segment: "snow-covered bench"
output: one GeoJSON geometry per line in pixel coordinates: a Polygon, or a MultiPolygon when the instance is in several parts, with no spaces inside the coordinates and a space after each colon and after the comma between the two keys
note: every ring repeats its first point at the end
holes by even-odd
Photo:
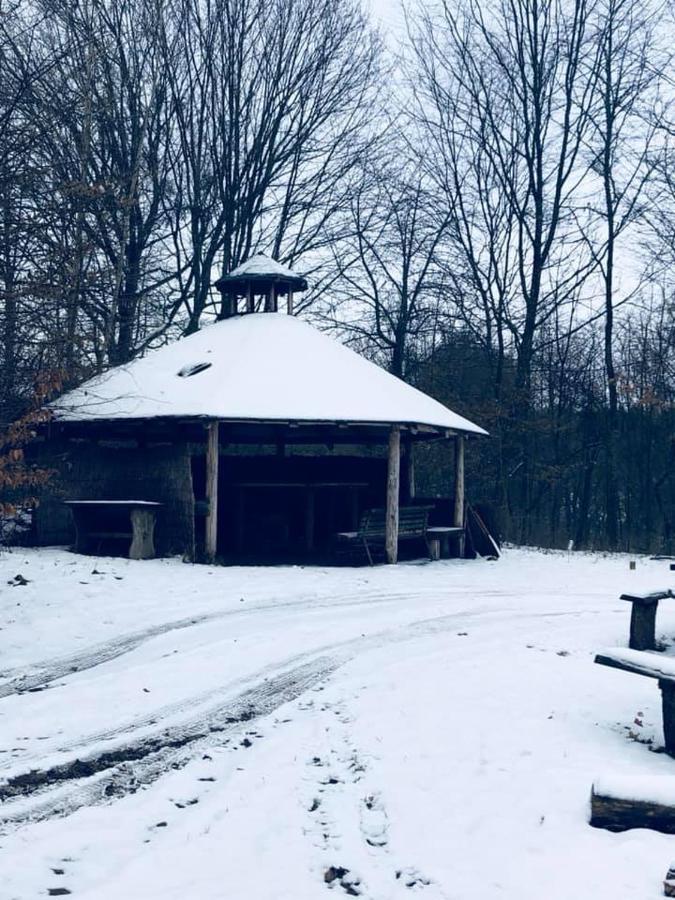
{"type": "Polygon", "coordinates": [[[620,599],[631,602],[632,606],[630,626],[629,647],[635,650],[656,650],[655,628],[656,616],[659,600],[671,598],[675,595],[670,589],[666,590],[642,594],[623,594],[620,599]]]}
{"type": "Polygon", "coordinates": [[[656,679],[662,695],[663,728],[666,751],[675,756],[675,658],[658,653],[641,651],[630,649],[612,649],[599,652],[594,659],[595,663],[651,678],[656,679]]]}

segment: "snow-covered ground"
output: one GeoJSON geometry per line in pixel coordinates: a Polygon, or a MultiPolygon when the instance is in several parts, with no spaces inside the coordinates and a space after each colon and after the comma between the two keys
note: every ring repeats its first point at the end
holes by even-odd
{"type": "MultiPolygon", "coordinates": [[[[612,834],[587,826],[589,790],[595,777],[675,776],[675,760],[649,749],[662,744],[659,692],[655,681],[592,665],[596,649],[626,645],[630,610],[619,593],[673,586],[667,563],[640,559],[632,572],[626,558],[509,550],[499,562],[446,561],[369,569],[219,568],[185,565],[175,560],[143,562],[79,557],[57,549],[0,553],[0,789],[3,823],[0,833],[0,898],[18,900],[70,893],[78,900],[318,900],[353,895],[382,900],[419,895],[426,900],[656,899],[675,852],[675,838],[643,830],[612,834]]],[[[663,602],[657,630],[675,636],[675,601],[663,602]]]]}

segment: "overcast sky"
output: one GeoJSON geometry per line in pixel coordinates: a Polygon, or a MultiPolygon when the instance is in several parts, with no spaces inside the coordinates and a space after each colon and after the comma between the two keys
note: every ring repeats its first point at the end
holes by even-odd
{"type": "Polygon", "coordinates": [[[400,0],[368,0],[374,18],[378,25],[380,25],[383,31],[387,31],[394,34],[402,28],[403,24],[403,18],[400,0]]]}

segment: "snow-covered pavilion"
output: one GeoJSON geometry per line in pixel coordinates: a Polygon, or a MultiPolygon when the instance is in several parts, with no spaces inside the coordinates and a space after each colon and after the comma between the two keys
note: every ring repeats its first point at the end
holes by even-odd
{"type": "Polygon", "coordinates": [[[355,527],[364,508],[387,508],[387,559],[396,561],[399,504],[414,498],[413,445],[420,441],[441,440],[455,443],[454,484],[448,486],[448,519],[461,526],[464,516],[464,443],[467,436],[485,434],[484,430],[293,315],[293,293],[306,289],[306,280],[271,258],[258,254],[216,283],[222,297],[219,320],[188,336],[90,380],[56,401],[48,446],[60,474],[56,496],[43,503],[36,519],[38,537],[45,541],[65,540],[69,521],[63,510],[63,498],[151,501],[161,504],[158,522],[158,550],[164,553],[182,553],[188,558],[255,559],[258,553],[280,559],[311,558],[339,531],[355,527]]]}

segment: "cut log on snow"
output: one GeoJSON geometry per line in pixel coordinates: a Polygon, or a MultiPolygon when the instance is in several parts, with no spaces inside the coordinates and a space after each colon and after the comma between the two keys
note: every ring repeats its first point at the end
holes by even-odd
{"type": "Polygon", "coordinates": [[[601,828],[614,832],[620,832],[637,828],[644,828],[668,834],[675,834],[675,777],[651,777],[633,778],[600,779],[593,785],[591,795],[591,815],[590,824],[594,827],[601,828]]]}
{"type": "Polygon", "coordinates": [[[664,895],[667,897],[675,897],[675,865],[671,865],[666,875],[664,882],[664,895]]]}

